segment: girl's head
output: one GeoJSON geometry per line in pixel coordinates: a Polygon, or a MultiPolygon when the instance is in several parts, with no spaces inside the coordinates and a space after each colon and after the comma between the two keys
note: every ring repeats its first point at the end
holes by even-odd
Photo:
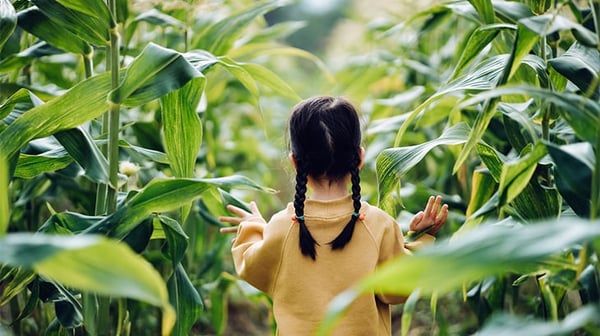
{"type": "Polygon", "coordinates": [[[329,243],[333,249],[342,249],[351,239],[355,224],[358,218],[361,204],[359,170],[361,163],[361,134],[358,113],[351,103],[341,97],[319,96],[302,101],[294,107],[289,121],[290,141],[291,149],[296,168],[296,192],[294,202],[296,218],[300,226],[300,247],[303,255],[316,259],[316,242],[306,226],[304,219],[304,203],[306,192],[308,176],[320,180],[325,179],[331,182],[345,180],[350,174],[352,185],[352,195],[354,206],[354,212],[350,217],[348,223],[336,239],[329,243]]]}

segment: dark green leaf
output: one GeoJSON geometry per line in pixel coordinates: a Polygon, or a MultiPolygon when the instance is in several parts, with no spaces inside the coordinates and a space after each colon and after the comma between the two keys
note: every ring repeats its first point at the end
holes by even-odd
{"type": "Polygon", "coordinates": [[[18,18],[18,25],[40,39],[55,47],[65,51],[81,55],[86,55],[91,53],[92,49],[90,45],[66,28],[52,21],[38,8],[34,6],[19,13],[18,18]]]}
{"type": "Polygon", "coordinates": [[[583,217],[590,217],[591,195],[591,187],[593,163],[594,158],[591,146],[587,143],[580,143],[565,145],[560,147],[550,143],[546,143],[549,153],[553,160],[555,167],[555,173],[556,185],[560,193],[576,214],[583,217]]]}
{"type": "Polygon", "coordinates": [[[5,43],[11,35],[16,27],[17,21],[17,17],[16,12],[14,8],[9,0],[0,0],[0,51],[5,43]]]}
{"type": "Polygon", "coordinates": [[[191,282],[185,270],[179,262],[175,267],[173,274],[167,283],[171,305],[175,308],[177,315],[177,320],[173,329],[172,335],[176,336],[180,336],[188,335],[192,327],[202,311],[204,306],[201,298],[198,292],[191,282]]]}
{"type": "Polygon", "coordinates": [[[565,53],[555,58],[548,61],[551,66],[559,73],[578,86],[583,93],[588,94],[588,90],[595,90],[590,92],[594,97],[598,97],[599,91],[598,84],[600,69],[600,54],[596,48],[592,48],[586,47],[578,43],[574,43],[565,53]]]}
{"type": "Polygon", "coordinates": [[[177,221],[165,216],[160,216],[160,214],[157,218],[161,225],[167,241],[168,252],[168,256],[171,260],[174,265],[180,264],[183,258],[188,245],[188,237],[181,226],[177,221]]]}
{"type": "Polygon", "coordinates": [[[35,155],[24,154],[20,154],[16,169],[13,176],[26,179],[33,178],[47,172],[53,172],[65,168],[74,161],[64,150],[53,150],[48,152],[35,155]]]}

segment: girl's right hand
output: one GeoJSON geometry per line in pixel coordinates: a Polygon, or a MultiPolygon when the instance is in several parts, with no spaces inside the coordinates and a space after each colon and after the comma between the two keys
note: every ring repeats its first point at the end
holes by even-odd
{"type": "Polygon", "coordinates": [[[238,207],[231,205],[227,205],[227,210],[228,210],[238,216],[234,217],[228,216],[223,216],[219,217],[219,221],[236,225],[237,226],[226,227],[220,228],[220,233],[237,233],[238,229],[238,225],[243,221],[250,219],[252,217],[258,216],[262,218],[262,216],[255,202],[253,200],[249,205],[251,211],[250,213],[238,207]]]}

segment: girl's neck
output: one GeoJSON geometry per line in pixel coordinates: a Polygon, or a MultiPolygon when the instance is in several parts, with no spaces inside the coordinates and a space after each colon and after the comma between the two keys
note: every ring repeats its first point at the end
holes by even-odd
{"type": "Polygon", "coordinates": [[[312,191],[310,198],[316,200],[331,200],[341,198],[349,194],[348,187],[348,178],[338,180],[320,179],[315,179],[309,176],[308,179],[308,184],[312,191]]]}

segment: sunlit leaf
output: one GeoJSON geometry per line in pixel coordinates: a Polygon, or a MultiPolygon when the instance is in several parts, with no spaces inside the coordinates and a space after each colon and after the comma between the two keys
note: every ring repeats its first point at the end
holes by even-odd
{"type": "Polygon", "coordinates": [[[284,5],[289,4],[288,0],[274,0],[270,1],[257,3],[254,7],[248,8],[236,14],[225,17],[196,36],[197,41],[194,45],[194,48],[206,50],[216,55],[226,55],[229,50],[240,36],[243,30],[252,22],[266,13],[284,5]]]}
{"type": "Polygon", "coordinates": [[[402,176],[422,160],[429,151],[440,145],[454,145],[464,143],[469,133],[469,129],[466,124],[460,123],[446,130],[440,137],[424,143],[412,146],[391,148],[384,150],[378,155],[376,165],[379,190],[379,204],[387,209],[391,207],[385,205],[391,201],[389,198],[392,192],[398,185],[402,176]]]}
{"type": "Polygon", "coordinates": [[[64,94],[29,110],[9,125],[0,135],[0,155],[10,157],[31,140],[48,136],[60,131],[77,127],[85,122],[100,116],[106,111],[108,106],[106,98],[110,88],[110,77],[106,74],[101,74],[82,81],[64,94]]]}
{"type": "Polygon", "coordinates": [[[250,188],[255,190],[270,191],[269,189],[260,186],[246,177],[236,175],[221,178],[203,179],[155,179],[142,190],[126,201],[124,205],[118,209],[115,213],[104,220],[89,228],[86,232],[93,233],[109,233],[113,236],[121,238],[126,234],[142,220],[151,214],[170,211],[177,209],[200,197],[202,193],[212,188],[218,187],[223,188],[250,188]]]}
{"type": "Polygon", "coordinates": [[[274,73],[262,65],[250,63],[241,63],[240,66],[245,69],[252,78],[256,81],[270,88],[274,92],[280,96],[287,97],[295,101],[299,101],[301,99],[289,85],[278,76],[274,73]]]}
{"type": "Polygon", "coordinates": [[[106,2],[102,0],[56,0],[57,2],[66,7],[76,11],[93,17],[98,20],[109,23],[111,27],[115,27],[115,23],[110,12],[106,2]]]}
{"type": "Polygon", "coordinates": [[[127,70],[119,87],[110,93],[109,98],[113,103],[129,106],[135,106],[140,105],[161,97],[165,94],[183,87],[187,82],[194,78],[202,76],[181,54],[173,50],[165,48],[153,43],[149,43],[140,54],[132,63],[127,70]]]}
{"type": "Polygon", "coordinates": [[[180,89],[171,92],[160,98],[163,122],[164,142],[165,150],[175,177],[181,177],[188,178],[194,176],[194,168],[202,140],[202,125],[199,117],[197,113],[197,108],[204,89],[205,82],[203,77],[192,80],[180,89]]]}
{"type": "Polygon", "coordinates": [[[538,161],[547,153],[546,148],[543,144],[537,143],[531,151],[531,152],[518,160],[503,165],[498,188],[501,203],[509,203],[516,197],[519,195],[529,182],[537,166],[538,161]]]}
{"type": "Polygon", "coordinates": [[[161,12],[154,8],[149,10],[142,13],[133,19],[133,22],[138,22],[142,21],[150,23],[154,25],[165,27],[170,26],[178,28],[183,28],[185,27],[184,23],[171,16],[161,12]]]}
{"type": "Polygon", "coordinates": [[[469,2],[477,11],[483,20],[484,23],[490,24],[494,22],[494,9],[492,5],[492,1],[490,0],[469,0],[469,2]]]}
{"type": "Polygon", "coordinates": [[[97,236],[87,236],[83,235],[73,236],[19,233],[7,235],[0,240],[0,263],[32,269],[38,274],[70,287],[82,290],[115,297],[126,297],[143,301],[162,308],[163,312],[163,335],[168,334],[175,320],[174,312],[168,301],[167,289],[159,273],[142,257],[134,253],[124,244],[97,236]]]}
{"type": "MultiPolygon", "coordinates": [[[[70,30],[75,35],[91,44],[99,46],[106,46],[109,40],[110,20],[102,20],[97,18],[97,13],[92,15],[63,6],[56,0],[31,0],[47,17],[58,25],[70,30]]],[[[85,7],[88,1],[71,1],[80,3],[80,7],[85,7]]],[[[93,0],[94,4],[100,0],[93,0]]],[[[89,11],[89,9],[84,11],[89,11]]]]}
{"type": "Polygon", "coordinates": [[[521,20],[520,23],[540,36],[545,36],[557,32],[567,30],[571,30],[576,36],[579,42],[584,44],[587,46],[595,47],[598,43],[598,39],[595,34],[583,26],[572,20],[560,15],[548,14],[543,15],[533,16],[532,17],[521,20]]]}
{"type": "Polygon", "coordinates": [[[435,292],[442,294],[458,289],[465,283],[482,279],[487,276],[506,274],[510,272],[526,272],[544,267],[544,262],[562,250],[570,248],[577,244],[600,239],[600,224],[568,217],[527,226],[509,225],[482,225],[466,232],[450,242],[439,242],[432,246],[427,246],[410,256],[405,256],[394,259],[352,288],[339,295],[331,304],[324,322],[319,329],[318,335],[328,335],[335,321],[339,319],[356,297],[362,293],[369,293],[376,289],[391,294],[408,295],[417,289],[426,294],[435,292]],[[404,281],[397,281],[401,277],[404,281]]]}
{"type": "Polygon", "coordinates": [[[20,154],[17,166],[14,175],[16,177],[30,179],[46,172],[53,172],[65,168],[74,161],[64,150],[54,150],[48,152],[35,155],[24,154],[20,154]]]}

